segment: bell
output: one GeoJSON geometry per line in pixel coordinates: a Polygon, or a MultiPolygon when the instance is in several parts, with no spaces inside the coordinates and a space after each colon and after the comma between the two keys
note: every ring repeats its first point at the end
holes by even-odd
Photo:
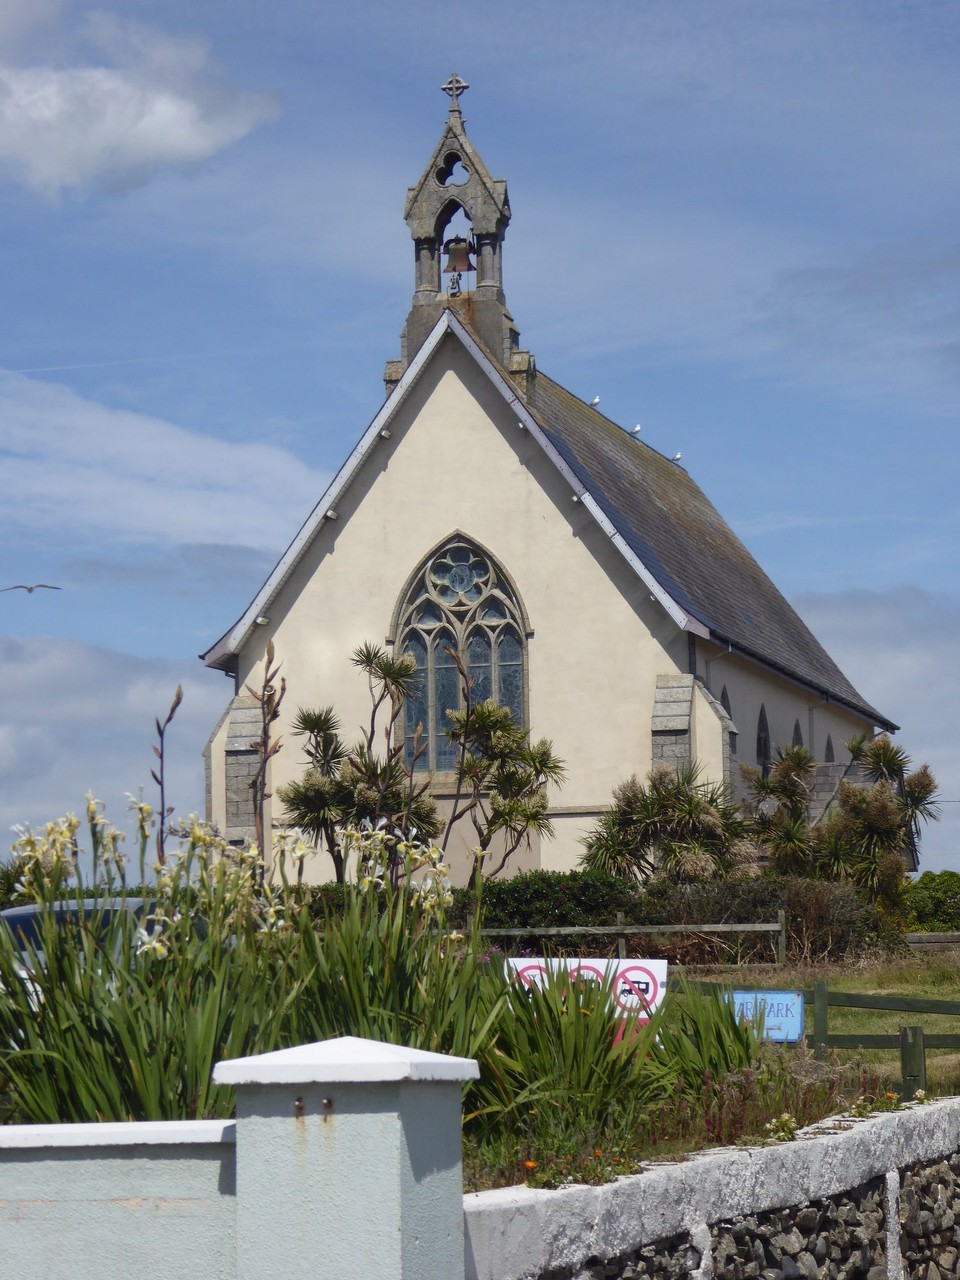
{"type": "Polygon", "coordinates": [[[475,271],[475,265],[470,259],[470,253],[475,251],[474,244],[458,236],[445,242],[442,249],[448,254],[447,263],[443,269],[443,274],[459,275],[464,272],[475,271]]]}

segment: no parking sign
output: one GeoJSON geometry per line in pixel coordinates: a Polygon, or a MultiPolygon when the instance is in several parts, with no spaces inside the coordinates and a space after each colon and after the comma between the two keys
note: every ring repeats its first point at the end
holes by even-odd
{"type": "Polygon", "coordinates": [[[566,973],[582,982],[609,983],[617,1006],[622,1010],[625,1018],[643,1026],[662,1002],[666,991],[667,977],[667,961],[659,959],[649,960],[615,960],[603,958],[526,959],[509,958],[505,961],[513,972],[516,980],[529,987],[539,987],[548,973],[566,973]]]}

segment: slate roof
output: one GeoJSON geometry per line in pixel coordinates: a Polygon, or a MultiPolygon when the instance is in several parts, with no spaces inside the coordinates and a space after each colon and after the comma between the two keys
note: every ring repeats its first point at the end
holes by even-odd
{"type": "Polygon", "coordinates": [[[888,730],[898,728],[864,700],[685,470],[632,436],[538,370],[528,405],[553,446],[588,490],[621,536],[667,593],[710,631],[711,638],[744,653],[857,711],[888,730]]]}

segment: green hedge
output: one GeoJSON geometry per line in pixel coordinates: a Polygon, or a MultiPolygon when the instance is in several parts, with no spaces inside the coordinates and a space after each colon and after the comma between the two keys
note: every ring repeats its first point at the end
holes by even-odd
{"type": "Polygon", "coordinates": [[[960,931],[960,873],[946,870],[938,873],[925,872],[907,888],[905,896],[909,927],[919,932],[949,932],[960,931]]]}
{"type": "MultiPolygon", "coordinates": [[[[889,937],[875,908],[856,888],[848,884],[791,877],[763,877],[741,881],[724,880],[685,886],[657,880],[645,886],[591,871],[570,873],[532,872],[507,880],[487,882],[483,894],[484,928],[512,928],[615,924],[618,910],[626,924],[690,924],[690,934],[635,936],[627,939],[628,955],[663,956],[675,962],[694,964],[770,961],[777,955],[774,934],[696,934],[696,925],[726,923],[774,923],[781,908],[786,912],[788,958],[795,961],[811,961],[857,954],[898,942],[889,937]]],[[[533,936],[490,940],[509,954],[616,954],[614,935],[545,940],[533,936]]],[[[472,907],[472,895],[456,890],[451,918],[461,925],[472,907]]]]}

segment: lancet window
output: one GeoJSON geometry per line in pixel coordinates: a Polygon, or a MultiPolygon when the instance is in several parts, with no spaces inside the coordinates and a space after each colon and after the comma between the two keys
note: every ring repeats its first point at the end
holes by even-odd
{"type": "Polygon", "coordinates": [[[512,712],[515,724],[525,725],[525,633],[522,611],[511,585],[490,556],[460,534],[431,554],[416,574],[398,611],[397,650],[413,655],[418,670],[415,691],[405,704],[405,732],[407,763],[416,771],[447,771],[456,768],[456,749],[446,734],[448,711],[462,708],[463,693],[453,654],[459,654],[467,670],[472,702],[491,698],[512,712]]]}
{"type": "Polygon", "coordinates": [[[761,705],[758,720],[756,750],[756,763],[764,778],[769,774],[772,760],[771,741],[765,706],[761,705]]]}

